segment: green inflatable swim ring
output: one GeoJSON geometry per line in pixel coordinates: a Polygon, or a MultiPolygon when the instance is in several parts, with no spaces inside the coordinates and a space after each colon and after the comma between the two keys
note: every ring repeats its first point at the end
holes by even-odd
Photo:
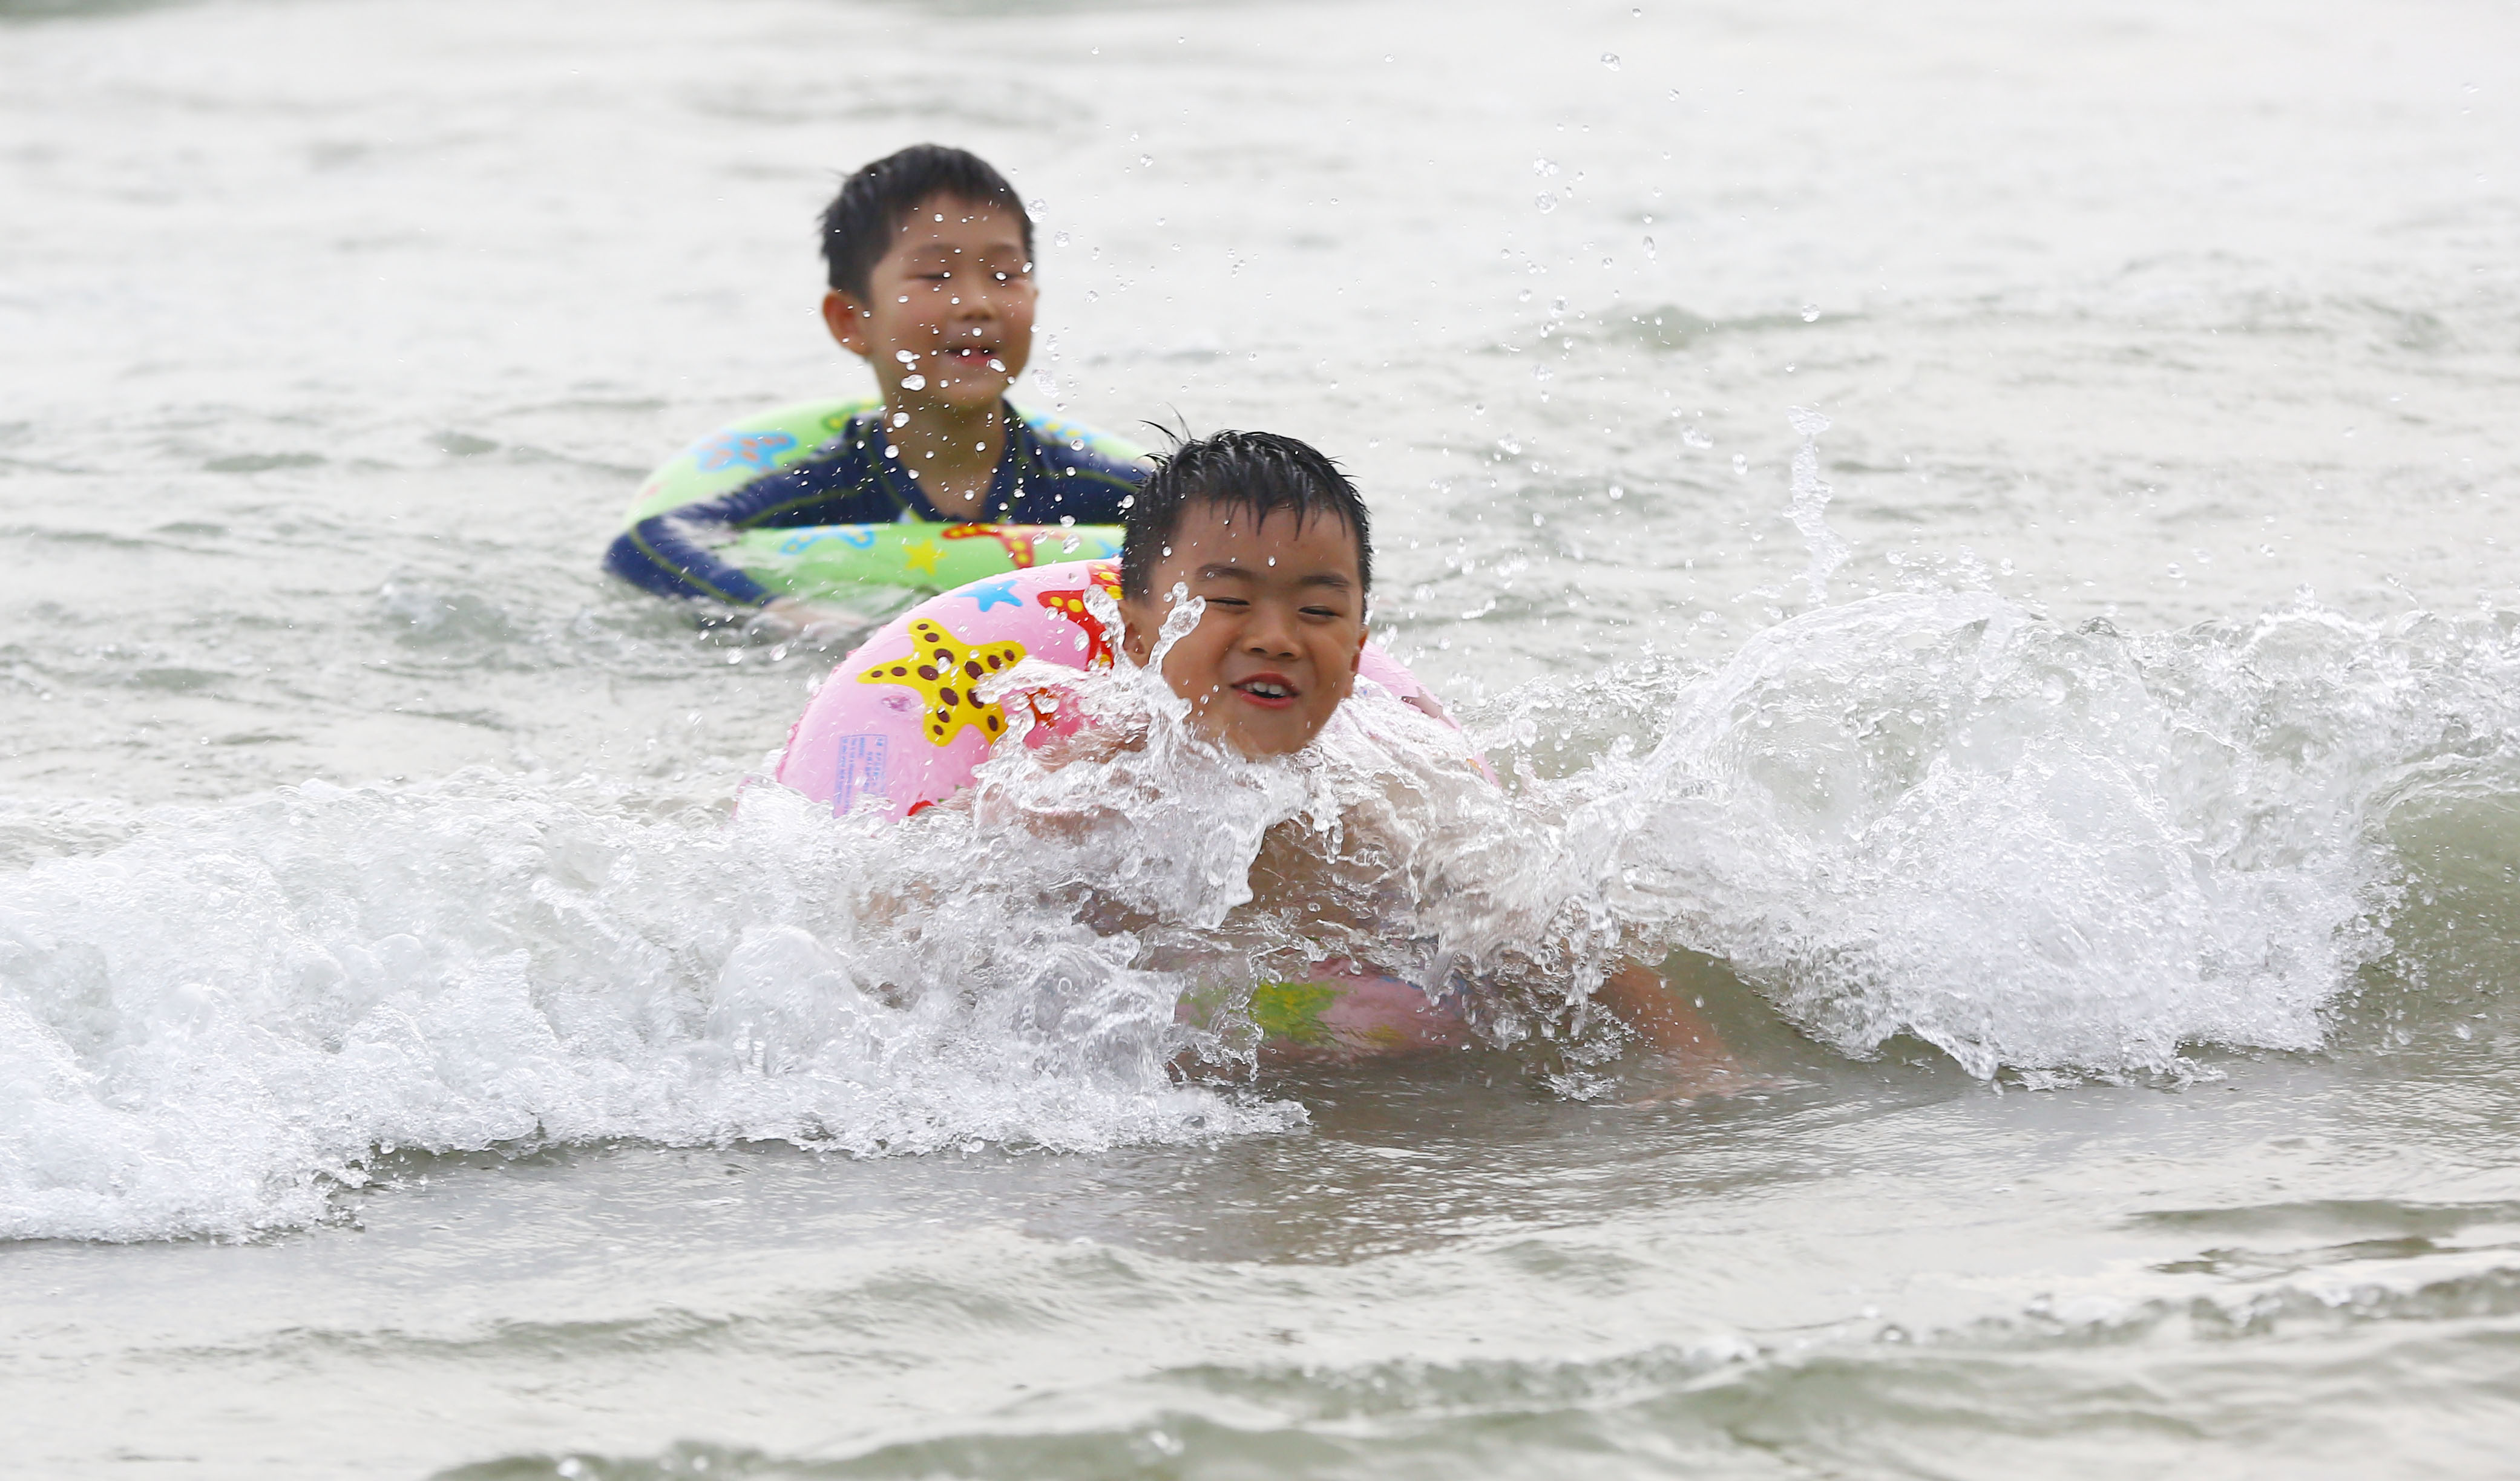
{"type": "MultiPolygon", "coordinates": [[[[774,593],[800,598],[840,595],[865,585],[940,590],[1040,563],[1118,557],[1122,530],[1116,525],[1043,526],[910,522],[764,528],[742,531],[720,555],[774,593]]],[[[817,448],[846,430],[853,417],[881,405],[873,399],[808,401],[782,406],[739,420],[697,441],[656,469],[641,485],[624,518],[624,526],[729,492],[812,455],[817,448]]],[[[1026,425],[1040,437],[1128,461],[1146,458],[1146,451],[1120,438],[1065,420],[1016,408],[1026,425]]]]}

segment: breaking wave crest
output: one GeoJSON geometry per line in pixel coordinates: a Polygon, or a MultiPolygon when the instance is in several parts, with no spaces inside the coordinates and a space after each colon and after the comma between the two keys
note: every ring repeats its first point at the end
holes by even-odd
{"type": "MultiPolygon", "coordinates": [[[[1648,664],[1522,688],[1472,712],[1470,733],[1508,783],[1488,786],[1452,734],[1378,694],[1345,709],[1316,752],[1289,763],[1235,763],[1154,723],[1148,746],[1049,771],[1022,755],[992,764],[972,803],[885,832],[755,784],[738,809],[675,807],[620,785],[470,773],[405,787],[310,785],[223,804],[129,815],[18,804],[0,923],[0,1229],[13,1238],[233,1235],[312,1222],[382,1153],[633,1139],[687,1144],[772,1138],[847,1153],[918,1152],[980,1142],[1061,1149],[1294,1129],[1301,1108],[1181,1070],[1248,1059],[1248,1023],[1177,1021],[1176,1001],[1200,981],[1251,982],[1275,954],[1351,955],[1416,980],[1471,983],[1488,1040],[1607,1064],[1617,1041],[1583,1001],[1614,960],[1685,949],[1720,958],[1810,1037],[1856,1057],[1912,1034],[1984,1077],[2194,1074],[2196,1048],[2316,1049],[2368,969],[2424,975],[2394,938],[2463,965],[2502,948],[2432,908],[2443,888],[2405,838],[2502,830],[2519,788],[2509,623],[2495,615],[2362,625],[2310,606],[2151,638],[2062,627],[1988,594],[1928,591],[1825,608],[1769,629],[1714,672],[1648,664]],[[1286,875],[1273,849],[1327,857],[1319,876],[1286,875]]],[[[2458,882],[2467,915],[2509,894],[2509,873],[2458,882]]]]}

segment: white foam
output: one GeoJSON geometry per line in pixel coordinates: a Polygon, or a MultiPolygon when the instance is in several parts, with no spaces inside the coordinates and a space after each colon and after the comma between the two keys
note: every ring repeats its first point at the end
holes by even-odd
{"type": "Polygon", "coordinates": [[[1724,956],[1810,1033],[1850,1054],[1868,1055],[1901,1032],[1938,1045],[1971,1071],[2186,1072],[2182,1046],[2311,1049],[2356,968],[2382,949],[2395,865],[2376,833],[2408,783],[2439,764],[2507,752],[2516,724],[2508,649],[2498,624],[2418,618],[2376,629],[2309,606],[2150,640],[2059,628],[1991,595],[1940,593],[1878,598],[1803,616],[1759,634],[1721,671],[1673,687],[1659,744],[1533,789],[1562,820],[1517,844],[1536,858],[1523,884],[1645,941],[1724,956]]]}
{"type": "Polygon", "coordinates": [[[230,806],[158,814],[118,848],[39,862],[13,879],[0,920],[0,1234],[125,1238],[200,1232],[228,1234],[318,1218],[331,1186],[357,1183],[374,1151],[635,1138],[685,1144],[772,1137],[857,1152],[926,1149],[976,1139],[1072,1147],[1288,1127],[1299,1111],[1174,1086],[1163,1065],[1176,1044],[1170,980],[1127,967],[1128,940],[1102,941],[1058,911],[985,910],[962,920],[950,889],[923,907],[900,887],[903,863],[791,795],[760,791],[738,817],[642,818],[622,795],[593,785],[557,788],[476,773],[408,789],[303,786],[230,806]],[[1048,995],[1064,1014],[1022,1010],[1048,995]]]}
{"type": "Polygon", "coordinates": [[[2391,810],[2510,775],[2512,650],[2497,622],[2414,618],[2370,628],[2308,606],[2149,640],[2059,627],[1989,595],[1941,593],[1873,599],[1781,623],[1711,674],[1602,675],[1506,696],[1479,716],[1518,782],[1500,792],[1473,774],[1461,739],[1382,694],[1362,694],[1303,758],[1243,764],[1181,733],[1179,707],[1126,672],[1083,684],[1076,703],[1137,709],[1144,745],[1053,771],[1018,753],[986,767],[971,802],[886,830],[756,785],[738,811],[667,810],[609,783],[558,785],[476,771],[413,787],[305,785],[220,806],[153,813],[23,810],[0,921],[0,1234],[121,1238],[246,1232],[311,1221],[381,1153],[627,1138],[693,1144],[770,1137],[855,1153],[913,1152],[984,1141],[1067,1148],[1284,1129],[1298,1108],[1180,1083],[1177,1055],[1229,1056],[1245,1036],[1177,1023],[1175,1001],[1201,981],[1249,982],[1268,954],[1350,955],[1427,982],[1460,970],[1485,987],[1491,1038],[1588,1032],[1579,1000],[1610,963],[1681,945],[1728,959],[1808,1033],[1852,1055],[1912,1033],[1981,1075],[2187,1074],[2196,1045],[2311,1049],[2357,968],[2388,946],[2391,810]],[[1293,839],[1329,862],[1316,884],[1255,892],[1253,859],[1293,839]],[[1596,755],[1560,777],[1541,777],[1543,717],[1596,755]],[[1642,746],[1615,739],[1652,713],[1642,746]]]}

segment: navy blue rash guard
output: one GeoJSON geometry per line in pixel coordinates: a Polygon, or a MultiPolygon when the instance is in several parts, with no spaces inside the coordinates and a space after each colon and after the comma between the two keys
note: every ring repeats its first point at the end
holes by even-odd
{"type": "MultiPolygon", "coordinates": [[[[808,457],[723,495],[695,502],[639,521],[613,541],[604,561],[608,572],[657,594],[744,606],[762,606],[777,597],[712,548],[734,532],[750,529],[904,521],[964,522],[939,511],[893,455],[880,408],[856,414],[843,431],[808,457]]],[[[1007,442],[974,521],[1027,524],[1115,524],[1122,521],[1124,504],[1150,472],[1138,463],[1046,439],[1010,405],[1003,407],[1007,442]]]]}

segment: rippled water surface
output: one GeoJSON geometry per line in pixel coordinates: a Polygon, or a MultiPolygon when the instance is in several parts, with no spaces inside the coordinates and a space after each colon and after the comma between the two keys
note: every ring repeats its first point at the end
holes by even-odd
{"type": "Polygon", "coordinates": [[[2495,1476],[2520,1428],[2520,21],[2495,5],[1506,5],[0,3],[0,1446],[27,1475],[303,1477],[2495,1476]],[[1075,835],[1011,841],[950,817],[880,835],[746,782],[838,653],[709,632],[600,577],[594,560],[646,468],[752,406],[861,385],[819,330],[811,221],[839,170],[925,137],[979,149],[1037,203],[1045,330],[1024,395],[1102,425],[1264,426],[1313,438],[1356,471],[1377,515],[1379,634],[1457,703],[1504,790],[1356,721],[1300,765],[1006,777],[1006,805],[1174,794],[1075,835]],[[1240,898],[1264,830],[1369,815],[1409,861],[1371,955],[1474,965],[1506,995],[1488,1045],[1436,1062],[1181,1079],[1176,996],[1289,930],[1240,898]],[[1652,1074],[1565,999],[1620,953],[1659,959],[1769,1083],[1731,1100],[1637,1104],[1652,1074]],[[1074,906],[1080,878],[1165,925],[1097,932],[1074,906]]]}

